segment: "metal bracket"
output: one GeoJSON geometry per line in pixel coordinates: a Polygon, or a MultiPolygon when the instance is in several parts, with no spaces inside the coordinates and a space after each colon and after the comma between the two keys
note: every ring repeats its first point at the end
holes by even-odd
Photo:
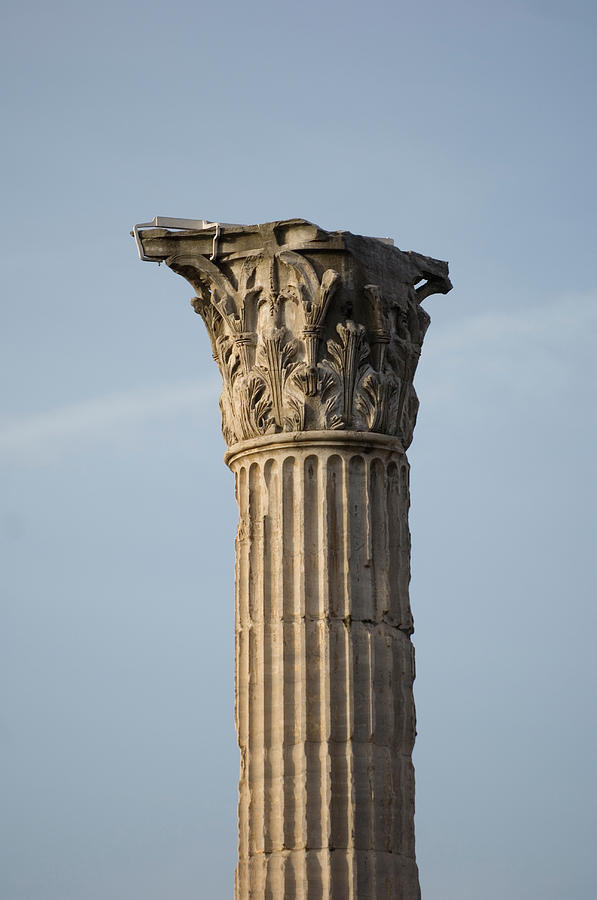
{"type": "Polygon", "coordinates": [[[140,260],[156,262],[160,264],[162,260],[152,257],[146,255],[143,248],[141,234],[141,229],[154,228],[162,228],[175,230],[202,231],[214,229],[211,260],[215,260],[217,253],[217,247],[221,231],[221,227],[225,224],[229,227],[240,227],[238,226],[231,226],[226,223],[213,222],[206,220],[197,220],[155,216],[151,222],[136,224],[133,228],[133,234],[136,244],[140,260]]]}

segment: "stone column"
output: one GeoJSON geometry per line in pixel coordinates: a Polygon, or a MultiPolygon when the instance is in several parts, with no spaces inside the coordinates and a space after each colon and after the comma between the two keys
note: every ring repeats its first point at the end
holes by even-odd
{"type": "Polygon", "coordinates": [[[429,317],[419,304],[427,295],[449,291],[448,264],[396,248],[388,241],[323,230],[301,219],[256,226],[221,226],[215,259],[210,234],[153,229],[142,234],[144,253],[186,277],[197,293],[192,305],[204,319],[223,380],[221,406],[227,463],[235,474],[239,516],[236,549],[236,723],[241,754],[239,793],[239,856],[234,897],[311,900],[416,900],[420,895],[414,845],[414,775],[411,757],[415,737],[413,623],[409,602],[410,559],[408,466],[405,451],[411,441],[418,405],[412,382],[429,317]]]}

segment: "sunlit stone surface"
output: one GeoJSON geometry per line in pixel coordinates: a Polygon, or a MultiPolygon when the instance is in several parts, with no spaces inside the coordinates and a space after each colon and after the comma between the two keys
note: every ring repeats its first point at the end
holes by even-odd
{"type": "Polygon", "coordinates": [[[221,406],[227,463],[235,473],[239,518],[236,546],[236,721],[241,757],[239,792],[239,853],[235,898],[285,898],[289,900],[416,900],[420,895],[414,844],[414,775],[411,757],[415,737],[413,625],[409,602],[410,557],[408,464],[405,452],[412,438],[418,403],[412,383],[429,317],[420,304],[425,297],[450,290],[447,263],[395,248],[387,241],[325,230],[299,219],[256,226],[223,226],[215,247],[212,232],[143,231],[143,252],[184,276],[197,292],[192,305],[205,321],[223,382],[221,406]]]}

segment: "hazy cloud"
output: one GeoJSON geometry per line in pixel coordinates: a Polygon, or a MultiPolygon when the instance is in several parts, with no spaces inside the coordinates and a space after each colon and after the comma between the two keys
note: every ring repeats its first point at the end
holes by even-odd
{"type": "Polygon", "coordinates": [[[512,339],[529,341],[536,346],[554,347],[562,341],[585,337],[589,328],[597,326],[597,295],[588,294],[566,296],[537,306],[523,306],[518,310],[509,309],[503,313],[491,312],[472,316],[457,322],[433,336],[435,346],[442,350],[471,349],[484,353],[487,343],[507,350],[507,341],[512,339]]]}
{"type": "Polygon", "coordinates": [[[568,295],[543,305],[525,306],[500,313],[495,311],[459,319],[440,328],[433,322],[428,336],[417,381],[426,406],[431,402],[444,401],[456,391],[460,392],[465,380],[468,401],[476,394],[482,399],[487,390],[498,389],[513,392],[527,399],[545,396],[578,380],[584,364],[592,357],[597,329],[597,296],[591,294],[568,295]]]}
{"type": "Polygon", "coordinates": [[[196,415],[200,409],[208,404],[217,403],[218,386],[216,378],[208,381],[188,380],[173,384],[113,393],[62,407],[46,412],[5,421],[0,426],[0,458],[33,461],[43,457],[59,455],[74,442],[101,442],[127,437],[150,422],[188,412],[196,415]]]}

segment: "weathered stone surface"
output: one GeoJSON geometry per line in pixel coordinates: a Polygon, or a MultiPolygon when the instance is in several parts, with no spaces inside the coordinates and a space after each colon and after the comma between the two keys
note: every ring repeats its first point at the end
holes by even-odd
{"type": "Polygon", "coordinates": [[[429,318],[419,304],[428,294],[450,290],[447,263],[399,250],[386,242],[342,232],[330,233],[300,219],[255,226],[223,226],[214,260],[212,236],[199,232],[174,233],[157,229],[143,233],[144,252],[184,276],[195,288],[194,308],[204,318],[223,381],[221,409],[228,464],[235,474],[239,516],[236,549],[236,723],[241,756],[239,792],[239,858],[235,886],[236,899],[281,898],[295,900],[417,900],[420,896],[414,845],[414,775],[411,757],[415,738],[413,624],[409,601],[410,558],[408,465],[404,451],[411,441],[418,405],[412,382],[429,318]]]}
{"type": "Polygon", "coordinates": [[[219,241],[217,259],[211,261],[212,237],[194,233],[175,234],[158,230],[143,233],[145,251],[185,277],[198,293],[191,303],[205,321],[223,382],[221,401],[223,434],[229,446],[244,440],[275,433],[335,429],[376,432],[398,436],[404,448],[411,442],[418,404],[412,383],[429,317],[419,304],[428,294],[450,290],[447,264],[412,252],[404,252],[383,241],[342,232],[328,233],[302,219],[224,230],[219,241]]]}
{"type": "Polygon", "coordinates": [[[403,452],[386,436],[333,432],[260,439],[252,449],[234,453],[228,461],[236,475],[238,505],[236,657],[237,661],[236,721],[241,755],[237,897],[395,898],[419,896],[414,847],[414,775],[411,760],[414,737],[412,618],[409,606],[408,466],[403,452]]]}

